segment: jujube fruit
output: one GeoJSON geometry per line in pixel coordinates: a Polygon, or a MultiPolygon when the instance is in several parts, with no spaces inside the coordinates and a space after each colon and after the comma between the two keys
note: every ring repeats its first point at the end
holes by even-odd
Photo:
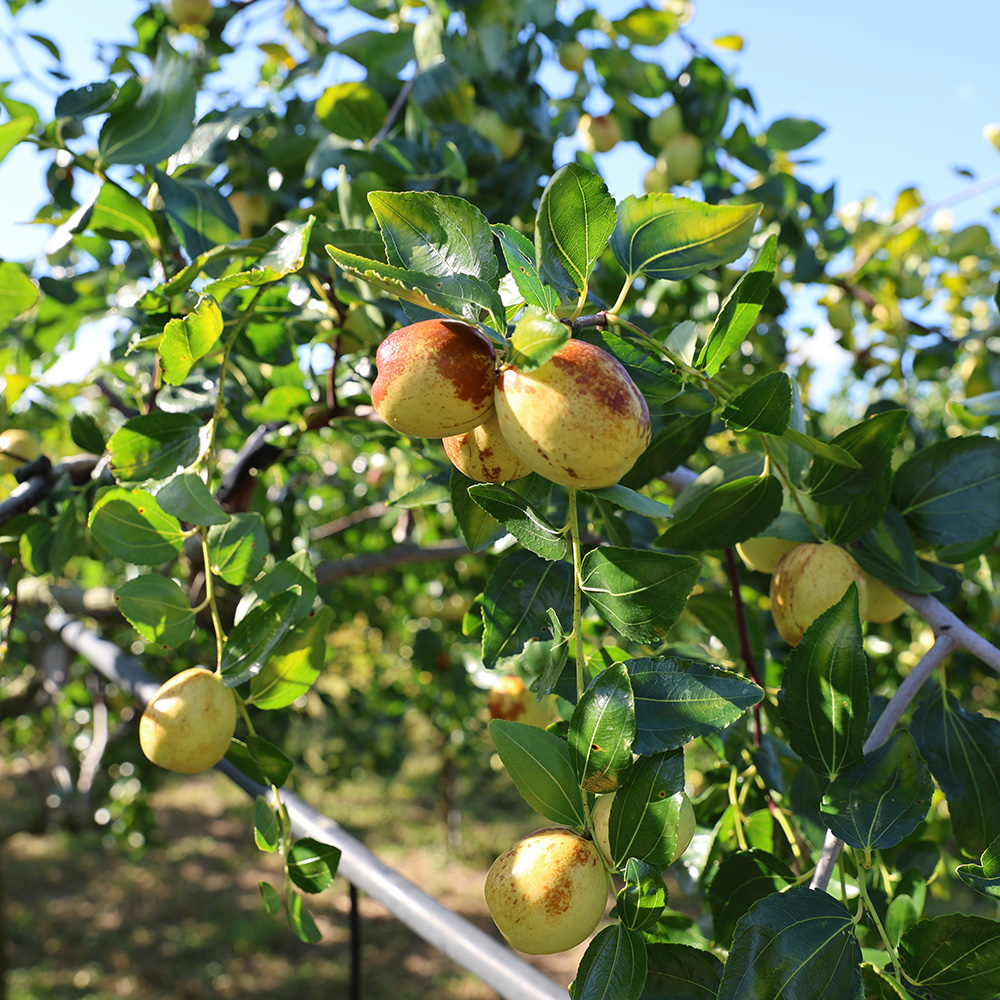
{"type": "Polygon", "coordinates": [[[488,705],[491,718],[517,722],[545,729],[556,717],[554,697],[550,695],[544,696],[540,699],[527,686],[521,676],[509,675],[497,679],[489,693],[488,705]]]}
{"type": "Polygon", "coordinates": [[[738,543],[735,548],[741,559],[750,570],[769,574],[773,572],[782,556],[800,543],[771,536],[757,536],[738,543]]]}
{"type": "Polygon", "coordinates": [[[473,326],[457,320],[429,319],[394,331],[383,340],[376,352],[377,376],[372,388],[372,403],[377,412],[390,426],[407,435],[429,438],[440,438],[466,432],[484,422],[493,411],[493,390],[495,379],[495,352],[490,340],[473,326]]]}
{"type": "Polygon", "coordinates": [[[513,451],[502,435],[495,410],[485,422],[461,434],[445,437],[442,442],[448,458],[457,469],[469,478],[478,482],[495,483],[519,479],[532,472],[513,451]]]}
{"type": "MultiPolygon", "coordinates": [[[[598,797],[591,811],[591,826],[594,839],[610,870],[615,868],[610,845],[610,815],[616,792],[612,792],[598,797]]],[[[689,846],[696,828],[696,819],[692,803],[684,791],[675,793],[680,799],[677,823],[675,847],[671,863],[679,858],[689,846]]]]}
{"type": "Polygon", "coordinates": [[[13,473],[24,464],[33,460],[40,455],[40,446],[38,440],[31,432],[18,428],[11,428],[0,432],[0,474],[13,473]]]}

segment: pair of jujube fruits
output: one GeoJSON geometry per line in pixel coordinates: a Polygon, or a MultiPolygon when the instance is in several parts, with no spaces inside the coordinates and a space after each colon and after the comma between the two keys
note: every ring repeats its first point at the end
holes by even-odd
{"type": "Polygon", "coordinates": [[[607,352],[587,342],[572,338],[548,361],[532,371],[523,371],[508,362],[499,366],[492,342],[474,326],[457,320],[430,319],[396,330],[384,339],[376,353],[377,376],[371,392],[374,408],[390,426],[412,437],[441,438],[448,458],[463,474],[479,482],[500,482],[517,479],[533,472],[568,488],[595,489],[615,484],[631,467],[649,444],[651,432],[647,403],[622,365],[607,352]]]}

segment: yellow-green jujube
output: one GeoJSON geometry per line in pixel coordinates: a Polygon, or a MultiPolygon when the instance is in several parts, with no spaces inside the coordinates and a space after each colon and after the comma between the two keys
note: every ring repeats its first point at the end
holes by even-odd
{"type": "Polygon", "coordinates": [[[700,174],[703,158],[703,145],[700,139],[692,133],[680,132],[668,141],[661,152],[666,162],[667,174],[671,184],[684,184],[697,179],[700,174]]]}
{"type": "Polygon", "coordinates": [[[622,125],[614,113],[609,112],[603,115],[593,116],[589,114],[584,114],[580,117],[577,128],[577,136],[584,150],[590,154],[610,152],[624,137],[622,125]]]}
{"type": "Polygon", "coordinates": [[[518,722],[544,729],[557,719],[555,695],[545,695],[540,698],[528,688],[523,679],[516,675],[507,675],[497,679],[490,691],[488,699],[488,706],[491,718],[518,722]]]}
{"type": "Polygon", "coordinates": [[[581,72],[589,55],[589,50],[577,40],[571,39],[559,46],[558,53],[558,60],[563,68],[571,72],[581,72]]]}
{"type": "Polygon", "coordinates": [[[893,590],[880,580],[866,573],[867,593],[868,597],[866,619],[874,623],[889,623],[900,617],[907,605],[893,590]]]}
{"type": "Polygon", "coordinates": [[[515,480],[530,474],[531,469],[523,463],[503,437],[495,410],[485,422],[461,434],[443,438],[442,443],[446,454],[454,466],[467,477],[478,482],[495,483],[515,480]]]}
{"type": "Polygon", "coordinates": [[[11,428],[0,432],[0,474],[13,473],[22,465],[33,460],[39,456],[41,449],[37,438],[29,431],[18,428],[11,428]]]}
{"type": "Polygon", "coordinates": [[[608,898],[608,876],[598,850],[592,841],[567,828],[549,827],[538,830],[517,842],[495,860],[486,877],[484,891],[487,906],[497,927],[511,946],[527,954],[550,954],[567,950],[583,942],[596,928],[604,915],[608,898]]]}
{"type": "Polygon", "coordinates": [[[757,536],[736,544],[736,550],[741,559],[750,570],[769,574],[773,572],[782,556],[800,543],[771,536],[757,536]]]}
{"type": "Polygon", "coordinates": [[[650,141],[658,147],[663,148],[668,141],[683,130],[684,125],[680,108],[675,104],[671,104],[659,112],[657,116],[651,119],[648,128],[650,141]]]}
{"type": "Polygon", "coordinates": [[[847,551],[831,543],[804,543],[790,550],[779,560],[771,578],[770,589],[771,613],[780,635],[791,645],[796,645],[816,618],[842,599],[852,583],[857,584],[860,616],[863,620],[867,613],[867,581],[864,572],[847,551]]]}
{"type": "Polygon", "coordinates": [[[162,685],[144,711],[139,724],[139,738],[142,751],[152,763],[175,772],[187,774],[200,773],[214,766],[227,752],[236,727],[237,709],[234,691],[224,685],[219,675],[202,667],[194,667],[180,672],[162,685]]]}
{"type": "MultiPolygon", "coordinates": [[[[611,851],[609,826],[611,810],[616,792],[611,792],[598,797],[591,811],[591,828],[594,839],[609,869],[614,870],[615,866],[611,851]]],[[[685,792],[674,793],[680,797],[677,825],[676,844],[671,863],[681,856],[690,844],[696,828],[696,820],[693,805],[685,792]]]]}

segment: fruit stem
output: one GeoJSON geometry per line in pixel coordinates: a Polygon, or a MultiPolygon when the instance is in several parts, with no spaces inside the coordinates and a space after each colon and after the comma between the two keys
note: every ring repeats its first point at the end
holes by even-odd
{"type": "Polygon", "coordinates": [[[743,819],[737,791],[737,771],[734,766],[731,770],[728,791],[729,800],[733,811],[733,821],[734,831],[740,850],[745,851],[750,850],[742,827],[743,819]]]}
{"type": "Polygon", "coordinates": [[[628,275],[626,280],[613,306],[607,311],[615,317],[622,307],[635,279],[636,275],[628,275]]]}
{"type": "Polygon", "coordinates": [[[205,581],[206,596],[202,606],[207,604],[210,609],[216,641],[216,652],[217,656],[216,673],[221,673],[223,653],[223,648],[225,636],[215,597],[214,576],[211,569],[210,556],[207,539],[207,531],[203,531],[202,536],[202,547],[205,581]]]}

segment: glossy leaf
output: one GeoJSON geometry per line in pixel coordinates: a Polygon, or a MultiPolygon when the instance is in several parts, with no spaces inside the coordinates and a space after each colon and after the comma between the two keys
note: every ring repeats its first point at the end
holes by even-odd
{"type": "Polygon", "coordinates": [[[274,598],[267,603],[256,606],[230,632],[223,647],[220,667],[224,685],[231,687],[238,686],[259,672],[278,647],[291,627],[292,621],[291,616],[299,597],[298,591],[294,589],[274,598]]]}
{"type": "Polygon", "coordinates": [[[670,657],[666,658],[639,658],[626,661],[635,701],[636,733],[633,749],[638,754],[648,754],[678,747],[700,736],[706,736],[731,724],[747,710],[763,698],[763,691],[759,686],[741,675],[698,661],[670,657]]]}
{"type": "Polygon", "coordinates": [[[726,856],[716,868],[709,884],[707,896],[712,916],[713,940],[720,947],[729,947],[738,922],[757,901],[782,890],[795,881],[795,875],[784,862],[767,851],[753,849],[748,851],[740,851],[726,856]]]}
{"type": "Polygon", "coordinates": [[[111,181],[105,181],[85,217],[85,222],[77,231],[88,229],[106,238],[132,240],[137,237],[154,253],[159,253],[161,242],[154,215],[142,202],[111,181]]]}
{"type": "Polygon", "coordinates": [[[18,116],[0,125],[0,163],[11,150],[30,134],[35,124],[35,120],[30,116],[18,116]]]}
{"type": "Polygon", "coordinates": [[[831,443],[851,455],[858,464],[857,468],[847,468],[821,456],[812,461],[807,483],[810,496],[817,504],[845,504],[864,497],[882,480],[891,476],[891,459],[909,413],[904,409],[894,409],[878,413],[838,434],[831,443]]]}
{"type": "Polygon", "coordinates": [[[470,550],[474,552],[482,551],[496,542],[506,534],[504,527],[470,496],[469,490],[476,482],[454,468],[451,473],[449,484],[452,509],[463,538],[470,550]]]}
{"type": "Polygon", "coordinates": [[[350,81],[328,87],[316,101],[315,110],[316,117],[328,131],[345,139],[367,142],[375,136],[385,123],[388,116],[388,105],[381,93],[368,84],[358,81],[350,81]]]}
{"type": "Polygon", "coordinates": [[[506,314],[498,292],[490,284],[472,276],[457,274],[446,278],[431,276],[361,257],[328,244],[326,251],[337,265],[349,274],[357,277],[388,295],[430,310],[473,323],[478,322],[484,310],[487,314],[487,321],[497,332],[506,329],[506,314]]]}
{"type": "Polygon", "coordinates": [[[254,837],[256,846],[263,852],[272,853],[278,849],[281,829],[279,820],[274,808],[264,796],[259,795],[255,797],[254,810],[254,837]]]}
{"type": "Polygon", "coordinates": [[[537,211],[535,229],[535,253],[543,280],[560,291],[566,298],[576,298],[587,289],[594,265],[606,248],[616,225],[615,203],[601,176],[571,161],[555,171],[542,193],[537,211]]]}
{"type": "Polygon", "coordinates": [[[723,483],[705,496],[694,510],[685,507],[682,514],[675,509],[675,519],[655,543],[662,547],[698,550],[730,546],[760,534],[773,522],[780,512],[783,498],[782,484],[774,475],[746,477],[723,483]]]}
{"type": "Polygon", "coordinates": [[[939,687],[936,692],[925,694],[914,713],[910,730],[922,755],[947,799],[953,833],[961,849],[970,856],[979,857],[995,838],[1000,825],[1000,720],[967,710],[953,695],[939,687]]]}
{"type": "Polygon", "coordinates": [[[738,395],[722,412],[722,417],[731,428],[738,430],[749,429],[772,435],[782,435],[787,428],[791,411],[792,399],[792,387],[790,378],[784,372],[772,372],[755,381],[738,395]]]}
{"type": "Polygon", "coordinates": [[[311,838],[300,838],[291,844],[286,861],[288,874],[292,882],[299,888],[308,893],[318,893],[329,887],[335,876],[341,855],[340,849],[311,838]]]}
{"type": "Polygon", "coordinates": [[[263,568],[268,549],[268,538],[262,516],[255,512],[233,514],[225,524],[210,526],[207,538],[211,571],[233,586],[240,586],[256,577],[263,568]]]}
{"type": "Polygon", "coordinates": [[[544,312],[536,307],[528,306],[522,313],[511,336],[511,352],[508,358],[508,363],[526,373],[536,370],[550,360],[570,339],[570,328],[552,315],[544,312]]]}
{"type": "Polygon", "coordinates": [[[75,413],[70,421],[70,434],[74,443],[85,452],[100,455],[105,451],[106,443],[104,436],[97,423],[91,415],[84,413],[75,413]]]}
{"type": "Polygon", "coordinates": [[[562,620],[569,619],[572,607],[572,569],[566,562],[548,562],[530,552],[515,551],[506,554],[497,565],[487,582],[483,599],[483,662],[486,667],[492,667],[500,657],[518,655],[529,640],[545,636],[549,628],[548,610],[553,608],[562,620]]]}
{"type": "Polygon", "coordinates": [[[661,873],[651,866],[643,862],[632,859],[626,863],[624,875],[624,884],[617,894],[616,910],[619,918],[625,926],[634,931],[641,931],[656,924],[663,912],[667,899],[667,892],[661,873]]]}
{"type": "Polygon", "coordinates": [[[262,901],[266,912],[270,915],[273,916],[279,913],[282,907],[282,896],[268,883],[260,880],[258,887],[262,897],[262,901]]]}
{"type": "Polygon", "coordinates": [[[112,471],[119,481],[125,483],[161,479],[165,479],[194,464],[203,449],[202,433],[205,426],[201,419],[191,414],[154,411],[131,418],[112,435],[107,445],[112,471]]]}
{"type": "Polygon", "coordinates": [[[327,656],[326,640],[331,627],[332,609],[328,606],[322,606],[314,611],[305,621],[293,626],[258,673],[251,678],[250,693],[247,703],[265,711],[286,708],[307,692],[321,672],[327,656]]]}
{"type": "Polygon", "coordinates": [[[860,972],[861,951],[853,927],[853,916],[843,904],[825,892],[799,887],[770,895],[756,902],[737,924],[717,1000],[770,1000],[779,996],[784,1000],[824,1000],[835,997],[839,1000],[863,1000],[860,972]]]}
{"type": "Polygon", "coordinates": [[[535,261],[534,246],[528,238],[508,224],[498,224],[491,227],[499,242],[508,268],[519,292],[527,304],[536,306],[547,312],[554,312],[559,303],[559,295],[556,290],[544,284],[535,261]]]}
{"type": "Polygon", "coordinates": [[[98,142],[99,159],[104,164],[153,164],[162,161],[181,148],[192,132],[198,83],[190,57],[177,53],[161,35],[150,78],[144,84],[134,104],[113,111],[101,130],[98,142]]]}
{"type": "Polygon", "coordinates": [[[684,760],[682,751],[674,750],[662,753],[640,756],[629,770],[621,787],[615,792],[609,815],[609,847],[616,870],[621,870],[632,857],[662,871],[671,864],[677,847],[677,832],[684,787],[684,760]]]}
{"type": "Polygon", "coordinates": [[[799,149],[813,142],[826,131],[825,127],[817,122],[806,119],[789,117],[775,120],[768,128],[765,134],[765,142],[767,147],[773,150],[786,151],[791,151],[799,149]]]}
{"type": "MultiPolygon", "coordinates": [[[[309,240],[315,220],[313,215],[301,222],[279,221],[263,236],[253,241],[238,241],[233,248],[243,250],[242,256],[253,256],[257,258],[248,269],[229,273],[205,286],[203,295],[221,300],[231,290],[243,287],[256,287],[278,281],[302,268],[309,249],[309,240]]],[[[225,246],[217,249],[222,256],[226,251],[225,246]]]]}
{"type": "Polygon", "coordinates": [[[573,766],[581,788],[592,793],[602,793],[618,788],[624,774],[632,764],[632,746],[635,730],[635,711],[633,695],[624,663],[615,663],[603,670],[587,685],[574,710],[569,723],[569,744],[573,766]]]}
{"type": "Polygon", "coordinates": [[[56,100],[54,111],[57,118],[70,118],[83,119],[109,110],[119,89],[112,79],[68,90],[62,93],[56,100]]]}
{"type": "Polygon", "coordinates": [[[715,1000],[722,977],[723,964],[715,955],[708,951],[678,943],[655,943],[647,945],[647,982],[641,1000],[715,1000]]]}
{"type": "Polygon", "coordinates": [[[606,546],[586,552],[581,564],[581,589],[605,620],[623,636],[641,642],[661,640],[680,615],[700,573],[700,564],[693,558],[628,548],[606,546]]]}
{"type": "Polygon", "coordinates": [[[165,512],[193,525],[206,526],[226,523],[232,517],[221,508],[202,478],[194,473],[183,473],[172,478],[157,492],[157,501],[165,512]]]}
{"type": "Polygon", "coordinates": [[[900,943],[899,958],[903,971],[917,986],[932,990],[935,995],[950,1000],[994,1000],[1000,992],[1000,922],[980,916],[955,913],[920,920],[905,933],[900,943]]]}
{"type": "Polygon", "coordinates": [[[864,985],[866,1000],[916,1000],[913,994],[897,982],[894,976],[887,971],[869,962],[863,962],[861,966],[862,980],[864,985]]]}
{"type": "Polygon", "coordinates": [[[555,822],[582,829],[585,822],[580,791],[571,760],[570,750],[566,740],[539,728],[522,723],[496,719],[489,722],[489,730],[498,754],[511,778],[525,802],[538,813],[555,822]]]}
{"type": "Polygon", "coordinates": [[[799,644],[792,649],[784,666],[780,703],[782,716],[788,728],[788,743],[813,770],[833,780],[839,773],[858,767],[863,761],[862,749],[868,722],[870,700],[867,662],[863,651],[857,587],[853,583],[844,596],[810,625],[799,644]]]}
{"type": "Polygon", "coordinates": [[[293,620],[297,623],[303,620],[311,611],[317,596],[315,570],[308,551],[302,550],[275,564],[273,568],[249,587],[238,604],[234,620],[237,624],[257,603],[265,603],[272,598],[295,587],[300,589],[301,597],[293,612],[293,620]]]}
{"type": "Polygon", "coordinates": [[[115,600],[120,611],[129,622],[146,640],[166,648],[176,648],[188,641],[194,628],[195,614],[188,597],[176,581],[158,574],[142,574],[123,583],[115,591],[115,600]]]}
{"type": "Polygon", "coordinates": [[[793,426],[788,426],[783,436],[796,446],[811,454],[825,458],[834,463],[853,469],[858,468],[859,462],[842,449],[828,442],[822,441],[808,435],[793,426]]]}
{"type": "Polygon", "coordinates": [[[194,258],[211,250],[217,246],[224,245],[240,238],[238,219],[228,201],[217,188],[201,180],[170,176],[156,169],[154,174],[164,205],[164,213],[172,230],[190,257],[194,258]]]}
{"type": "Polygon", "coordinates": [[[612,997],[616,1000],[640,1000],[647,973],[646,946],[641,936],[619,922],[600,931],[590,943],[579,965],[576,978],[570,988],[570,996],[575,1000],[605,1000],[612,997]]]}
{"type": "MultiPolygon", "coordinates": [[[[753,262],[729,293],[698,358],[697,367],[704,369],[708,375],[715,375],[751,332],[772,285],[777,261],[777,237],[773,233],[765,241],[753,262]]],[[[749,221],[749,230],[752,230],[754,215],[749,221]]],[[[770,429],[767,433],[782,433],[770,429]]]]}
{"type": "Polygon", "coordinates": [[[627,198],[618,205],[618,221],[611,240],[611,249],[628,276],[643,274],[649,278],[679,281],[708,268],[732,262],[746,251],[761,205],[713,205],[659,193],[627,198]]]}
{"type": "Polygon", "coordinates": [[[0,262],[0,324],[5,326],[18,316],[30,309],[39,300],[39,289],[19,265],[12,262],[0,262]]]}
{"type": "Polygon", "coordinates": [[[877,525],[860,538],[860,544],[852,549],[852,555],[865,571],[890,586],[916,593],[928,593],[941,589],[941,584],[919,566],[911,536],[902,517],[895,507],[889,506],[884,511],[877,525]]]}
{"type": "Polygon", "coordinates": [[[164,381],[171,385],[182,385],[195,365],[216,346],[223,331],[223,319],[221,311],[214,299],[202,296],[192,312],[182,318],[171,319],[165,326],[159,348],[162,361],[164,381]]]}
{"type": "Polygon", "coordinates": [[[926,764],[920,756],[912,736],[907,731],[896,731],[883,746],[866,754],[862,765],[838,776],[828,787],[822,801],[822,814],[830,829],[847,844],[864,850],[867,860],[872,850],[893,847],[909,836],[925,818],[930,807],[933,785],[926,764]]]}
{"type": "Polygon", "coordinates": [[[950,546],[982,538],[1000,530],[1000,442],[994,438],[971,436],[942,440],[918,451],[897,470],[893,483],[892,498],[914,534],[931,546],[950,546]]]}
{"type": "Polygon", "coordinates": [[[983,852],[978,865],[971,863],[960,865],[956,868],[957,873],[964,882],[978,892],[996,899],[1000,899],[1000,835],[989,844],[983,852]]]}
{"type": "Polygon", "coordinates": [[[317,943],[322,939],[322,935],[313,918],[306,908],[301,896],[294,891],[286,890],[285,899],[287,917],[292,928],[298,937],[305,943],[317,943]]]}
{"type": "Polygon", "coordinates": [[[619,508],[637,513],[649,518],[656,519],[668,518],[672,516],[672,508],[668,505],[622,485],[617,483],[611,486],[587,492],[592,496],[606,500],[619,508]]]}
{"type": "Polygon", "coordinates": [[[253,781],[266,786],[272,784],[279,788],[283,786],[293,767],[292,761],[276,746],[258,736],[248,736],[245,741],[234,737],[226,754],[226,758],[253,781]]]}
{"type": "Polygon", "coordinates": [[[555,561],[564,559],[567,551],[567,543],[564,533],[558,529],[524,497],[507,487],[497,484],[474,484],[468,488],[468,495],[488,513],[499,522],[526,548],[546,560],[555,561]]]}
{"type": "Polygon", "coordinates": [[[145,491],[108,487],[99,492],[88,521],[92,537],[113,556],[137,565],[156,566],[173,560],[181,550],[185,535],[176,519],[164,513],[151,495],[145,491]]]}
{"type": "Polygon", "coordinates": [[[64,504],[56,517],[40,517],[28,525],[22,533],[18,547],[21,560],[27,572],[35,576],[62,575],[68,562],[74,554],[77,534],[77,507],[75,501],[71,499],[64,504]]]}

